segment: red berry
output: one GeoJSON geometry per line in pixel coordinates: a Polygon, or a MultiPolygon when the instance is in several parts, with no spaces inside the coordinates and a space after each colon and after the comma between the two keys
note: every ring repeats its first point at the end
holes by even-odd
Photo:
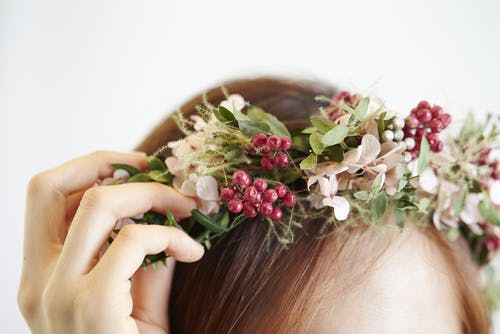
{"type": "Polygon", "coordinates": [[[271,157],[263,157],[262,159],[261,157],[260,163],[261,167],[267,170],[272,170],[274,167],[274,159],[271,157]]]}
{"type": "Polygon", "coordinates": [[[244,196],[247,201],[249,201],[254,202],[257,197],[259,193],[259,191],[253,186],[248,186],[244,191],[244,196]]]}
{"type": "Polygon", "coordinates": [[[437,153],[442,151],[443,147],[443,145],[442,141],[438,141],[432,148],[431,146],[432,151],[437,153]]]}
{"type": "Polygon", "coordinates": [[[426,135],[426,129],[424,128],[418,128],[416,131],[415,136],[416,142],[419,143],[421,142],[421,138],[426,135]]]}
{"type": "Polygon", "coordinates": [[[260,152],[261,154],[266,155],[270,153],[271,151],[271,149],[267,144],[265,145],[260,148],[260,152]]]}
{"type": "Polygon", "coordinates": [[[249,174],[244,171],[240,170],[237,171],[233,173],[232,181],[236,184],[240,186],[246,186],[250,185],[251,181],[251,176],[250,178],[249,174]]]}
{"type": "Polygon", "coordinates": [[[241,200],[237,199],[233,199],[229,201],[228,206],[229,211],[233,213],[237,214],[241,212],[243,208],[243,204],[241,200]]]}
{"type": "Polygon", "coordinates": [[[271,215],[271,219],[274,221],[278,221],[283,217],[283,213],[281,209],[278,207],[274,207],[273,211],[271,215]]]}
{"type": "Polygon", "coordinates": [[[254,180],[253,184],[258,191],[263,192],[267,189],[268,186],[266,181],[262,178],[258,178],[254,180]]]}
{"type": "Polygon", "coordinates": [[[274,189],[276,192],[278,196],[278,198],[283,198],[288,192],[288,188],[283,184],[279,183],[275,185],[274,189]]]}
{"type": "Polygon", "coordinates": [[[267,145],[272,149],[279,149],[281,145],[281,138],[275,135],[271,135],[267,140],[267,145]]]}
{"type": "Polygon", "coordinates": [[[424,109],[419,109],[416,114],[417,117],[419,121],[424,123],[429,122],[432,118],[432,114],[430,110],[426,108],[422,108],[424,109]]]}
{"type": "Polygon", "coordinates": [[[500,247],[500,240],[498,237],[494,236],[491,236],[487,238],[485,244],[487,249],[491,251],[495,251],[499,249],[500,247]]]}
{"type": "Polygon", "coordinates": [[[420,103],[419,101],[417,108],[420,109],[428,109],[430,108],[430,104],[426,101],[421,101],[420,103]]]}
{"type": "Polygon", "coordinates": [[[249,202],[245,201],[243,205],[243,213],[246,217],[251,218],[253,218],[257,216],[258,212],[256,207],[249,202]]]}
{"type": "Polygon", "coordinates": [[[280,167],[286,167],[288,166],[290,162],[289,158],[287,154],[282,152],[280,152],[276,154],[275,159],[275,163],[280,167]]]}
{"type": "Polygon", "coordinates": [[[263,215],[268,216],[270,216],[273,212],[273,208],[272,204],[268,202],[263,202],[260,207],[260,211],[263,215]]]}
{"type": "Polygon", "coordinates": [[[500,180],[500,171],[498,170],[494,170],[491,175],[491,177],[495,180],[500,180]]]}
{"type": "Polygon", "coordinates": [[[288,192],[283,199],[284,206],[285,205],[289,207],[293,207],[297,202],[297,195],[292,192],[288,192]]]}
{"type": "Polygon", "coordinates": [[[431,147],[436,144],[439,140],[438,136],[435,134],[431,133],[426,136],[426,138],[428,142],[431,147]]]}
{"type": "Polygon", "coordinates": [[[441,107],[437,105],[434,105],[430,110],[434,118],[439,118],[443,113],[443,112],[441,107]]]}
{"type": "Polygon", "coordinates": [[[415,148],[416,149],[414,149],[408,152],[411,154],[411,158],[413,158],[410,160],[414,160],[417,159],[419,154],[419,150],[415,148]]]}
{"type": "Polygon", "coordinates": [[[254,146],[255,147],[260,148],[266,144],[267,142],[267,136],[263,133],[256,133],[252,138],[251,142],[254,146]]]}
{"type": "Polygon", "coordinates": [[[283,150],[289,150],[292,146],[292,139],[289,137],[282,137],[281,140],[281,144],[280,148],[283,150]]]}
{"type": "Polygon", "coordinates": [[[406,125],[410,128],[415,128],[419,125],[419,121],[415,116],[411,115],[405,119],[406,125]]]}
{"type": "Polygon", "coordinates": [[[442,115],[441,115],[440,119],[443,123],[445,128],[447,128],[451,122],[452,118],[450,114],[444,114],[442,115]]]}
{"type": "Polygon", "coordinates": [[[264,200],[267,202],[273,203],[277,201],[278,199],[278,194],[275,189],[269,189],[265,191],[264,196],[264,200]]]}
{"type": "Polygon", "coordinates": [[[428,127],[430,128],[433,133],[438,133],[445,129],[444,123],[441,120],[437,119],[433,119],[428,123],[428,127]]]}
{"type": "Polygon", "coordinates": [[[333,96],[332,100],[336,102],[340,102],[341,100],[345,100],[346,102],[350,102],[351,100],[351,96],[349,92],[345,91],[341,91],[341,92],[333,96]]]}
{"type": "Polygon", "coordinates": [[[229,201],[234,198],[235,194],[235,192],[233,189],[229,188],[223,188],[221,191],[221,199],[225,201],[229,201]]]}

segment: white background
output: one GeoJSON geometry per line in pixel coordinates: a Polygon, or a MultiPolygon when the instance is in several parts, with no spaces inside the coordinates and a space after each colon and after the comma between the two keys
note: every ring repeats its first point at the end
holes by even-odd
{"type": "Polygon", "coordinates": [[[497,104],[500,80],[500,2],[496,0],[394,1],[234,1],[190,1],[156,0],[138,1],[0,0],[0,260],[1,265],[0,332],[5,333],[24,333],[28,331],[17,309],[16,294],[20,270],[25,188],[30,175],[69,159],[98,149],[129,150],[162,118],[187,98],[227,79],[249,75],[272,74],[321,79],[345,87],[366,90],[376,83],[380,94],[394,107],[405,113],[423,97],[440,103],[459,118],[464,111],[472,107],[479,113],[499,110],[497,104]]]}

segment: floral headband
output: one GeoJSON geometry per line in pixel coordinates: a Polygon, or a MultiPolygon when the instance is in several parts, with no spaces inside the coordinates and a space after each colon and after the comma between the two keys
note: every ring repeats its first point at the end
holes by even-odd
{"type": "MultiPolygon", "coordinates": [[[[500,172],[498,150],[498,118],[490,115],[480,124],[469,114],[457,136],[447,139],[440,135],[451,124],[451,116],[439,106],[421,100],[405,119],[393,112],[379,100],[344,91],[330,98],[318,96],[317,101],[325,105],[310,117],[309,127],[290,130],[274,116],[248,103],[239,95],[230,95],[217,107],[204,100],[204,105],[196,107],[199,114],[186,118],[179,112],[173,117],[186,137],[169,143],[147,159],[149,171],[142,172],[129,165],[114,164],[114,177],[103,180],[101,184],[115,184],[129,182],[159,182],[173,187],[182,193],[196,198],[198,205],[189,218],[179,221],[169,212],[163,215],[151,211],[139,217],[120,219],[115,232],[128,222],[177,226],[210,249],[211,240],[254,218],[269,224],[269,228],[284,245],[293,242],[293,227],[300,227],[304,217],[321,216],[326,224],[346,224],[359,219],[376,224],[390,210],[398,226],[403,227],[409,215],[419,216],[447,234],[452,241],[462,235],[467,240],[475,260],[482,266],[489,263],[500,246],[500,172]],[[172,153],[166,158],[160,155],[168,150],[172,153]]],[[[165,259],[165,253],[147,256],[144,265],[165,259]]]]}

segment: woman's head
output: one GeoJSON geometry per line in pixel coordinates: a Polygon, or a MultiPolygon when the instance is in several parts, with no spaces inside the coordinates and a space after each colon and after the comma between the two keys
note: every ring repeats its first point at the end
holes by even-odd
{"type": "MultiPolygon", "coordinates": [[[[409,222],[402,233],[396,226],[389,215],[381,227],[377,229],[365,224],[342,230],[333,225],[327,238],[318,238],[324,217],[303,218],[303,228],[295,232],[295,242],[287,248],[274,239],[267,243],[268,225],[262,221],[243,224],[217,240],[201,261],[195,264],[177,264],[171,299],[171,327],[173,333],[312,332],[365,332],[371,328],[377,328],[377,332],[397,332],[403,330],[427,332],[454,332],[459,329],[466,333],[487,332],[489,327],[488,309],[482,296],[467,248],[453,245],[432,228],[416,228],[409,222]]],[[[334,88],[319,84],[294,82],[272,79],[239,80],[225,86],[230,93],[239,93],[254,104],[275,115],[291,129],[303,127],[318,106],[313,97],[319,95],[331,96],[336,92],[334,88]]],[[[172,120],[168,119],[154,130],[138,148],[150,154],[167,142],[179,138],[181,134],[172,120]]],[[[207,99],[216,105],[225,98],[221,90],[217,88],[207,92],[207,99]]],[[[194,98],[180,109],[187,114],[194,113],[194,107],[202,103],[201,98],[194,98]]]]}

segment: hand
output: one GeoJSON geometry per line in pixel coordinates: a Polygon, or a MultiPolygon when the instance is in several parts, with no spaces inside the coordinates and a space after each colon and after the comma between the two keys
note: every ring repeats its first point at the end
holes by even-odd
{"type": "Polygon", "coordinates": [[[195,201],[162,184],[156,183],[132,183],[110,186],[92,187],[98,179],[113,175],[112,163],[125,163],[140,169],[146,169],[145,154],[99,151],[70,161],[34,176],[29,182],[27,194],[24,245],[23,267],[18,297],[19,306],[29,326],[34,333],[168,333],[168,303],[174,264],[173,260],[169,257],[167,269],[161,265],[156,273],[152,268],[138,270],[146,254],[154,254],[164,250],[176,260],[187,262],[197,261],[203,256],[204,248],[179,229],[173,227],[150,225],[126,225],[99,260],[99,254],[117,220],[124,217],[132,217],[150,210],[165,213],[169,208],[176,217],[187,217],[195,206],[195,201]]]}

